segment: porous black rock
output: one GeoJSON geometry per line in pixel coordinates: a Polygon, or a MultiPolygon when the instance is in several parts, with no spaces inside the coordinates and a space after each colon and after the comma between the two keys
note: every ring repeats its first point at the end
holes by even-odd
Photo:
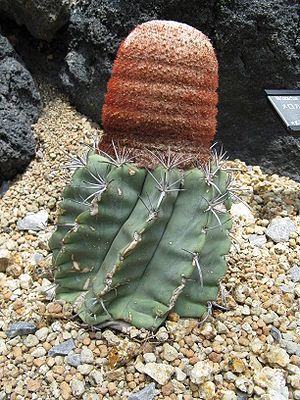
{"type": "Polygon", "coordinates": [[[0,11],[5,15],[12,19],[21,25],[25,25],[29,32],[36,38],[46,40],[51,40],[56,32],[68,21],[71,5],[71,1],[69,0],[22,0],[0,0],[0,11]]]}
{"type": "Polygon", "coordinates": [[[101,123],[101,109],[103,104],[107,81],[110,76],[113,61],[120,43],[138,23],[153,19],[171,19],[187,23],[202,31],[212,39],[219,61],[219,109],[216,141],[223,143],[230,157],[241,159],[252,165],[260,165],[264,172],[288,175],[296,180],[300,180],[300,140],[290,136],[269,105],[264,92],[265,88],[300,88],[300,3],[296,0],[286,2],[275,0],[270,3],[268,0],[252,1],[241,0],[233,2],[222,0],[203,2],[194,1],[184,2],[175,0],[151,2],[141,0],[136,2],[118,1],[80,0],[72,11],[68,31],[70,39],[69,49],[60,73],[61,83],[79,109],[101,123]]]}
{"type": "Polygon", "coordinates": [[[35,151],[35,145],[33,136],[31,130],[31,124],[37,121],[43,106],[41,97],[29,72],[24,66],[7,39],[0,34],[0,77],[1,75],[0,87],[0,184],[5,180],[11,179],[18,173],[23,172],[26,167],[34,157],[35,151]]]}

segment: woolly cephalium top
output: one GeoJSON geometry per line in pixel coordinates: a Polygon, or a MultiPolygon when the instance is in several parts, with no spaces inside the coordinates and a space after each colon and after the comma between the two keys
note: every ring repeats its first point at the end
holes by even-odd
{"type": "Polygon", "coordinates": [[[204,161],[209,158],[209,148],[216,129],[218,70],[218,64],[214,50],[208,38],[201,32],[185,24],[171,21],[150,21],[137,26],[120,45],[113,68],[112,77],[109,81],[102,115],[104,135],[100,148],[113,155],[111,143],[114,142],[131,149],[139,165],[153,167],[154,159],[146,149],[164,151],[170,146],[172,154],[182,153],[186,157],[185,166],[190,166],[195,160],[204,161]]]}

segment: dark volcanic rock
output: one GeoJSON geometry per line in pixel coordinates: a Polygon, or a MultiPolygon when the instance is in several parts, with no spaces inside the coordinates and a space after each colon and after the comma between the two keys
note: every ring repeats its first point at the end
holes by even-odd
{"type": "Polygon", "coordinates": [[[296,0],[285,1],[275,0],[271,3],[267,0],[249,2],[244,0],[229,2],[225,0],[205,2],[205,6],[196,1],[185,2],[177,1],[157,1],[154,6],[147,1],[87,1],[81,0],[72,12],[68,31],[70,36],[69,49],[60,75],[63,85],[78,108],[96,120],[101,122],[101,110],[107,83],[116,52],[123,38],[139,23],[156,18],[163,19],[172,19],[189,24],[204,32],[212,39],[218,55],[220,70],[220,90],[218,124],[216,140],[224,143],[230,158],[239,158],[251,164],[259,164],[265,172],[288,175],[299,181],[300,161],[300,140],[288,135],[285,129],[269,105],[264,92],[265,88],[300,88],[300,3],[296,0]]]}
{"type": "Polygon", "coordinates": [[[34,156],[35,152],[34,140],[31,131],[30,125],[36,121],[42,110],[42,103],[40,95],[34,83],[30,74],[22,64],[6,38],[0,35],[0,122],[0,184],[4,179],[8,180],[14,177],[18,172],[22,172],[26,167],[34,156]]]}
{"type": "Polygon", "coordinates": [[[51,40],[56,32],[67,22],[69,16],[71,5],[71,0],[0,0],[0,11],[21,25],[24,24],[32,35],[37,38],[47,40],[51,40]]]}
{"type": "Polygon", "coordinates": [[[231,158],[240,158],[250,164],[259,164],[265,172],[286,175],[300,181],[300,140],[288,135],[283,125],[271,108],[264,94],[264,89],[293,88],[300,88],[300,3],[296,0],[287,1],[275,0],[271,2],[264,0],[250,2],[242,0],[231,2],[221,0],[216,3],[216,14],[214,40],[219,60],[220,91],[219,104],[218,128],[216,140],[222,140],[231,158]]]}

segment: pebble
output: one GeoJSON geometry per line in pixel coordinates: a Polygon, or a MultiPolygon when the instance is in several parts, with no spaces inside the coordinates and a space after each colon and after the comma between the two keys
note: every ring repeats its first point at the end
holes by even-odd
{"type": "Polygon", "coordinates": [[[164,385],[168,383],[170,379],[174,372],[174,368],[172,365],[162,364],[151,363],[147,363],[144,367],[142,372],[149,376],[154,380],[161,385],[164,385]]]}
{"type": "Polygon", "coordinates": [[[42,210],[37,213],[31,213],[26,216],[22,219],[17,221],[17,228],[20,230],[27,230],[38,231],[43,230],[46,228],[48,220],[48,213],[46,210],[42,210]]]}
{"type": "Polygon", "coordinates": [[[296,282],[300,282],[300,267],[299,269],[298,265],[294,265],[288,272],[288,273],[290,276],[292,281],[296,283],[296,282]]]}
{"type": "Polygon", "coordinates": [[[285,350],[281,348],[277,348],[273,346],[272,345],[266,355],[268,362],[271,366],[278,366],[283,367],[283,368],[287,366],[289,362],[289,356],[285,350]]]}
{"type": "Polygon", "coordinates": [[[178,357],[178,353],[176,349],[168,344],[169,343],[164,343],[163,348],[163,352],[162,350],[161,356],[164,360],[169,361],[173,361],[178,357]]]}
{"type": "Polygon", "coordinates": [[[291,220],[291,219],[287,217],[288,218],[280,218],[272,219],[266,231],[266,235],[276,243],[282,242],[286,242],[289,240],[291,231],[292,232],[296,232],[296,229],[294,224],[291,220]]]}
{"type": "Polygon", "coordinates": [[[10,254],[9,250],[5,249],[0,249],[0,272],[5,272],[9,264],[10,258],[10,254]]]}
{"type": "Polygon", "coordinates": [[[112,331],[107,329],[102,333],[102,337],[107,340],[108,345],[113,346],[115,346],[119,344],[120,340],[112,331]]]}
{"type": "Polygon", "coordinates": [[[267,243],[267,239],[265,235],[250,234],[248,239],[250,244],[259,248],[261,248],[267,243]]]}
{"type": "Polygon", "coordinates": [[[85,387],[84,382],[79,380],[75,378],[73,378],[71,382],[71,386],[72,394],[77,397],[78,397],[82,396],[85,391],[85,387]]]}
{"type": "Polygon", "coordinates": [[[36,358],[44,356],[46,354],[46,350],[42,347],[39,347],[31,353],[32,356],[36,358]]]}
{"type": "Polygon", "coordinates": [[[222,398],[222,400],[237,400],[237,397],[234,391],[230,390],[226,390],[223,395],[222,398]]]}
{"type": "Polygon", "coordinates": [[[169,336],[169,335],[166,328],[165,327],[161,327],[161,329],[160,327],[156,334],[156,339],[161,342],[164,342],[168,340],[169,336]]]}
{"type": "Polygon", "coordinates": [[[213,369],[209,363],[205,361],[198,361],[193,367],[191,371],[190,376],[191,382],[198,385],[204,383],[205,381],[212,380],[213,369]]]}
{"type": "Polygon", "coordinates": [[[145,362],[148,363],[150,362],[155,363],[156,361],[156,357],[154,353],[145,353],[143,356],[145,362]]]}
{"type": "Polygon", "coordinates": [[[26,347],[30,348],[35,346],[38,345],[39,341],[37,337],[35,335],[31,334],[30,334],[24,338],[23,342],[26,347]]]}
{"type": "Polygon", "coordinates": [[[98,370],[93,370],[90,374],[91,377],[94,381],[96,385],[101,386],[103,382],[103,376],[102,372],[101,372],[98,370]]]}
{"type": "Polygon", "coordinates": [[[68,354],[66,358],[66,360],[67,364],[76,368],[81,364],[81,358],[79,354],[68,354]]]}
{"type": "Polygon", "coordinates": [[[282,337],[280,330],[273,326],[271,326],[270,329],[270,333],[271,335],[274,339],[275,340],[279,342],[281,341],[282,337]]]}
{"type": "Polygon", "coordinates": [[[61,356],[67,355],[73,350],[76,348],[75,344],[73,340],[74,339],[69,339],[58,345],[53,346],[48,352],[48,356],[51,357],[52,357],[59,355],[63,355],[61,356]]]}
{"type": "Polygon", "coordinates": [[[38,340],[42,342],[45,341],[49,333],[49,331],[48,327],[43,327],[41,328],[35,332],[35,336],[39,339],[38,340]]]}
{"type": "Polygon", "coordinates": [[[88,364],[82,364],[77,367],[78,372],[79,372],[83,375],[89,375],[92,370],[93,370],[93,366],[88,364]]]}
{"type": "Polygon", "coordinates": [[[293,355],[300,356],[300,343],[297,343],[292,340],[288,340],[282,339],[280,342],[280,346],[284,348],[287,352],[289,355],[293,355]]]}
{"type": "Polygon", "coordinates": [[[251,380],[244,377],[238,377],[235,382],[236,387],[242,392],[247,394],[252,395],[254,388],[254,386],[251,380]]]}
{"type": "Polygon", "coordinates": [[[18,335],[22,336],[25,335],[31,334],[35,332],[36,332],[37,328],[35,324],[30,322],[26,322],[20,321],[10,325],[5,332],[8,337],[14,337],[18,335]]]}
{"type": "Polygon", "coordinates": [[[131,394],[128,396],[128,400],[153,400],[155,395],[155,385],[156,384],[152,383],[150,384],[149,384],[143,389],[135,393],[131,394]]]}
{"type": "Polygon", "coordinates": [[[81,352],[80,356],[81,358],[81,363],[89,363],[87,364],[93,363],[94,359],[94,356],[92,350],[88,349],[89,348],[84,348],[81,352]]]}

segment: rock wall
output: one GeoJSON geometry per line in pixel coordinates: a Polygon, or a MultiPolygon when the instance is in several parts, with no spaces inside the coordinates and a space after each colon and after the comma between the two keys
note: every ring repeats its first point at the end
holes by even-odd
{"type": "MultiPolygon", "coordinates": [[[[258,1],[234,0],[213,0],[202,2],[195,0],[184,2],[177,0],[138,1],[116,0],[78,0],[71,9],[69,23],[60,31],[46,49],[44,45],[39,58],[35,49],[34,56],[31,48],[37,46],[27,46],[27,54],[22,54],[29,66],[53,77],[53,71],[57,71],[55,78],[80,111],[101,123],[101,111],[107,84],[116,52],[123,38],[139,23],[154,19],[169,19],[187,23],[200,30],[211,38],[217,53],[219,64],[219,104],[218,123],[216,140],[223,143],[231,158],[239,158],[251,164],[259,164],[265,172],[283,174],[300,181],[300,159],[299,154],[300,140],[289,135],[271,108],[264,94],[265,88],[300,88],[300,4],[298,0],[262,0],[258,1]],[[50,61],[47,55],[54,56],[50,61]]],[[[21,37],[20,42],[20,51],[26,48],[21,37]]]]}
{"type": "Polygon", "coordinates": [[[33,136],[31,132],[31,126],[38,118],[42,110],[42,101],[39,93],[30,74],[24,66],[7,39],[0,34],[0,119],[0,185],[4,180],[8,180],[14,177],[17,173],[22,172],[34,157],[35,151],[35,145],[33,136]]]}

